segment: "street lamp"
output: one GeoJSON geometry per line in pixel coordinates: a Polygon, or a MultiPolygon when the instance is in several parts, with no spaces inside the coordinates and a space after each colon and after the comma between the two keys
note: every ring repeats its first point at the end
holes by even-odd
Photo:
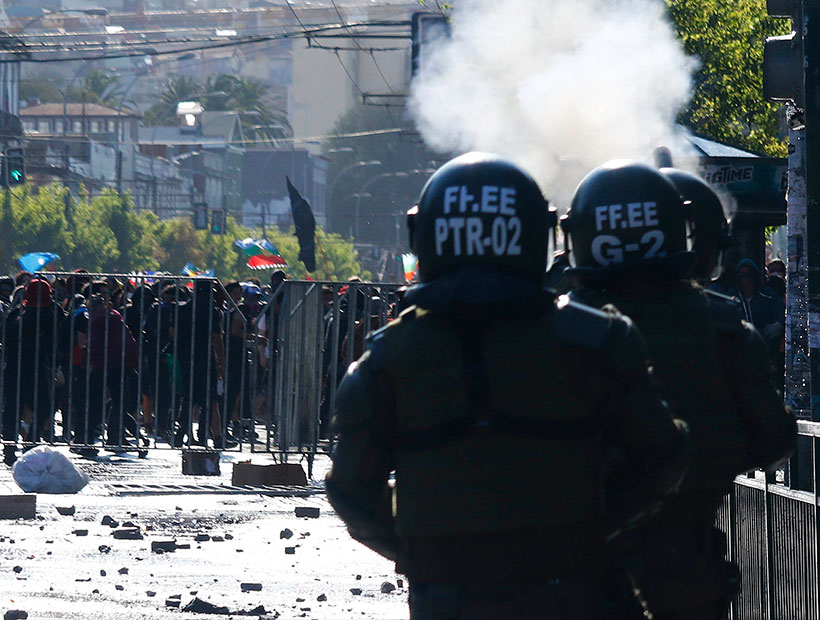
{"type": "Polygon", "coordinates": [[[340,179],[348,172],[357,168],[371,166],[381,166],[382,162],[378,160],[371,160],[369,161],[358,161],[351,164],[342,169],[334,178],[329,186],[327,194],[331,202],[328,211],[328,219],[327,226],[328,230],[332,230],[331,223],[331,215],[333,211],[333,196],[335,188],[340,179]]]}

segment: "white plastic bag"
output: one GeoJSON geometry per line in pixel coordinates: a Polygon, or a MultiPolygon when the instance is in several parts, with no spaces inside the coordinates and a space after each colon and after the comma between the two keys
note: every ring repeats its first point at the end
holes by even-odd
{"type": "Polygon", "coordinates": [[[76,493],[85,487],[89,480],[88,475],[80,470],[63,454],[47,446],[39,446],[23,454],[15,463],[13,467],[13,477],[16,483],[26,492],[31,492],[55,494],[76,493]]]}

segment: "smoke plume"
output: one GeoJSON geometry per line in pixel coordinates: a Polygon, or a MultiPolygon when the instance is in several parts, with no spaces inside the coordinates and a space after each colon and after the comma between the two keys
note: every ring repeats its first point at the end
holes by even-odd
{"type": "Polygon", "coordinates": [[[547,197],[564,211],[579,180],[594,167],[613,158],[634,158],[651,162],[653,149],[662,144],[671,148],[676,159],[688,149],[675,125],[676,115],[689,100],[695,59],[687,58],[664,13],[664,3],[659,0],[459,0],[452,17],[452,37],[437,41],[426,49],[411,91],[410,109],[427,144],[438,151],[458,153],[470,150],[495,152],[510,157],[535,175],[547,197]]]}

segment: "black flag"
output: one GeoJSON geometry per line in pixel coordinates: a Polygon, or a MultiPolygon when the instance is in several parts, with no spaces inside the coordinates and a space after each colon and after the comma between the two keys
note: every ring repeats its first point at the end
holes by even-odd
{"type": "Polygon", "coordinates": [[[312,272],[316,270],[315,251],[315,219],[310,206],[293,185],[288,177],[286,177],[287,186],[290,198],[293,218],[300,249],[298,257],[304,264],[307,271],[312,272]]]}

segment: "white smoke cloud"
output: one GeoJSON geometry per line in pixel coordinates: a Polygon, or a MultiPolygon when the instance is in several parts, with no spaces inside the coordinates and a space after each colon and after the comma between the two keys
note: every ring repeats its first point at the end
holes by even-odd
{"type": "Polygon", "coordinates": [[[427,49],[411,91],[410,108],[425,142],[439,151],[459,153],[470,150],[495,152],[510,157],[533,174],[550,200],[565,210],[578,182],[589,170],[612,158],[632,158],[650,160],[655,146],[668,145],[676,157],[688,149],[674,123],[677,114],[689,100],[696,61],[686,56],[663,11],[664,3],[657,0],[459,0],[452,18],[452,37],[427,49]]]}

